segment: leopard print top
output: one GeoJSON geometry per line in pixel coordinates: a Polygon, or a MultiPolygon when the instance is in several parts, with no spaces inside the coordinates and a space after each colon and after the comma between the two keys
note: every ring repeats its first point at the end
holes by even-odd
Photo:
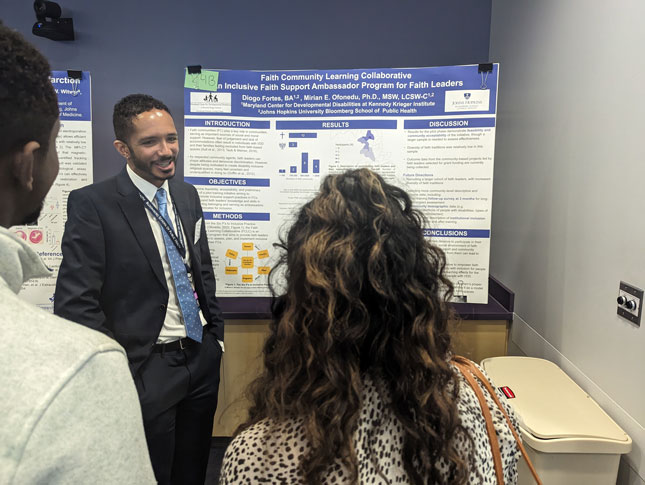
{"type": "MultiPolygon", "coordinates": [[[[304,480],[298,470],[299,460],[309,451],[300,419],[294,419],[279,423],[274,423],[268,420],[260,421],[235,437],[226,451],[220,477],[220,484],[305,484],[304,480]]],[[[354,437],[359,469],[359,484],[406,484],[410,482],[402,463],[403,431],[402,427],[388,405],[389,397],[368,377],[364,378],[363,403],[354,437]]],[[[462,424],[472,439],[474,449],[469,484],[493,485],[497,484],[492,455],[484,421],[476,395],[460,373],[460,396],[457,406],[462,424]]],[[[488,394],[484,391],[492,411],[494,424],[499,439],[505,480],[505,484],[516,484],[519,450],[505,419],[488,394]]],[[[322,478],[324,484],[338,484],[347,483],[349,479],[348,471],[338,462],[334,462],[322,478]]],[[[456,451],[466,458],[472,445],[462,436],[455,444],[456,451]]],[[[501,393],[499,397],[517,429],[517,422],[512,409],[501,393]]],[[[445,478],[441,483],[448,483],[448,471],[446,465],[438,462],[437,466],[445,478]]]]}

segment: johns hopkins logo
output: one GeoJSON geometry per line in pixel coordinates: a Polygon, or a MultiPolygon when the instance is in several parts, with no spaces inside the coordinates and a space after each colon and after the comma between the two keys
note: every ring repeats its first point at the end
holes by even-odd
{"type": "Polygon", "coordinates": [[[486,89],[472,91],[468,90],[447,90],[445,93],[445,106],[444,108],[446,112],[473,111],[485,111],[489,110],[490,102],[490,90],[486,89]]]}

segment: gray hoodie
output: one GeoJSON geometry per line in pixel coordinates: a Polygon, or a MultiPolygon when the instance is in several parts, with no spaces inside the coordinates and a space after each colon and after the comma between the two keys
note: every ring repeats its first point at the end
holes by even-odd
{"type": "Polygon", "coordinates": [[[0,484],[62,484],[91,483],[146,484],[155,482],[147,450],[138,398],[127,364],[125,352],[117,343],[100,333],[52,315],[20,299],[17,294],[23,283],[31,278],[49,276],[50,272],[34,251],[24,242],[0,226],[0,484]]]}

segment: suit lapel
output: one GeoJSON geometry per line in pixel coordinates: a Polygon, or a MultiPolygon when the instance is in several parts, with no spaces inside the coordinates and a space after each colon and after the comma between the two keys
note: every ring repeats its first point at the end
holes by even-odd
{"type": "Polygon", "coordinates": [[[118,200],[119,205],[139,244],[150,264],[155,275],[165,288],[167,287],[160,255],[146,212],[145,206],[140,198],[138,191],[130,179],[125,168],[118,175],[116,179],[117,183],[117,190],[121,196],[118,200]]]}
{"type": "Polygon", "coordinates": [[[187,240],[186,242],[186,246],[189,251],[192,260],[194,261],[193,248],[193,244],[195,232],[195,221],[191,211],[191,205],[188,192],[181,184],[177,183],[173,180],[169,181],[169,186],[172,199],[179,216],[187,240]]]}

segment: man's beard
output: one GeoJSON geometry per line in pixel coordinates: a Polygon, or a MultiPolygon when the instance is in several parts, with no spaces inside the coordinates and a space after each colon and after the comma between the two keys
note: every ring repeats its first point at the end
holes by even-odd
{"type": "Polygon", "coordinates": [[[23,225],[29,225],[36,224],[43,208],[44,204],[44,199],[40,204],[37,210],[25,216],[20,224],[23,225]]]}
{"type": "MultiPolygon", "coordinates": [[[[132,162],[135,167],[142,172],[149,174],[153,176],[152,170],[150,166],[145,162],[141,161],[135,154],[134,150],[128,145],[132,162]]],[[[170,156],[166,157],[163,157],[160,161],[164,162],[169,161],[173,162],[175,165],[175,170],[176,168],[177,156],[170,156]]],[[[167,177],[157,179],[159,180],[168,180],[173,179],[176,173],[176,169],[173,174],[167,177]]]]}

